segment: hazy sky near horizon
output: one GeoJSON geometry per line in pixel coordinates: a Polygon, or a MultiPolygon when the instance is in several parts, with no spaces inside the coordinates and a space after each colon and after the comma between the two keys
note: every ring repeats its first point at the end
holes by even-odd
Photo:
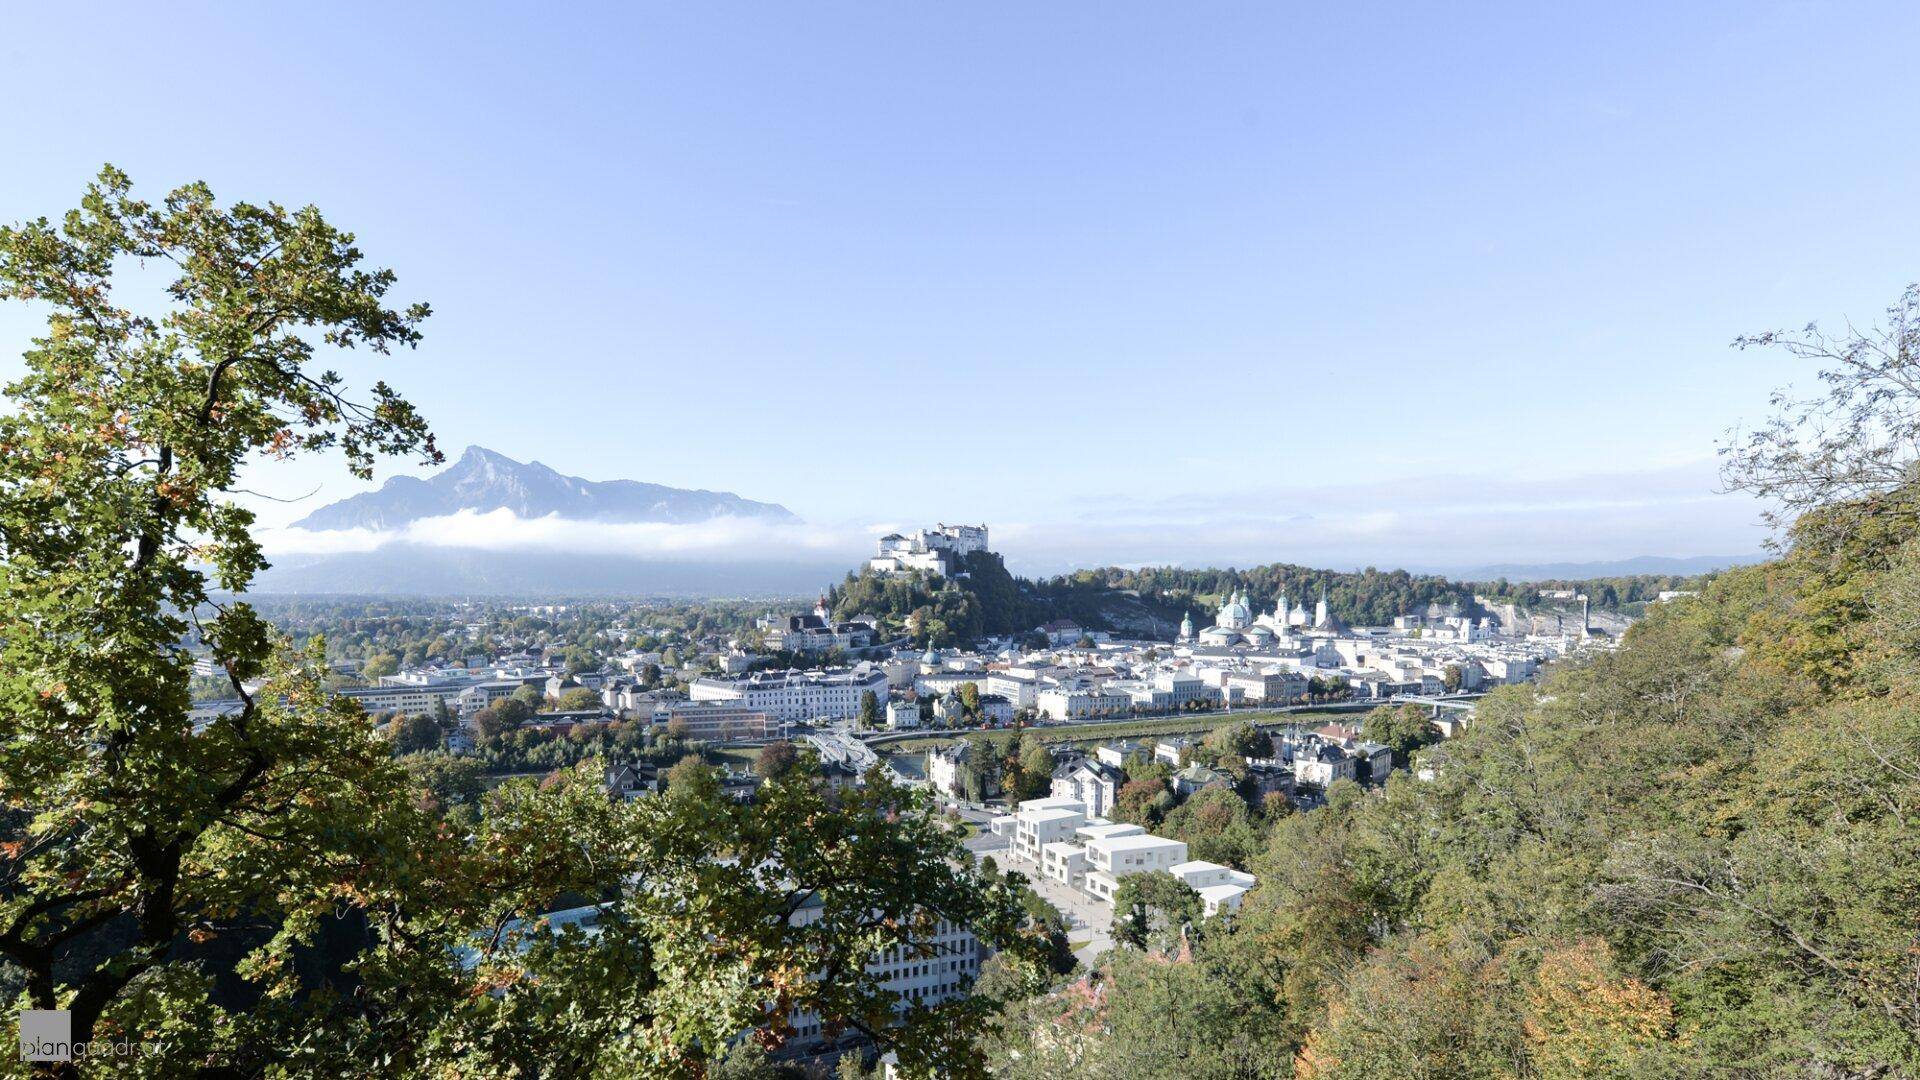
{"type": "MultiPolygon", "coordinates": [[[[1920,5],[1803,3],[1538,5],[758,4],[676,5],[31,5],[10,13],[0,44],[1,219],[60,213],[106,160],[151,194],[200,177],[225,198],[317,204],[435,310],[422,349],[379,365],[351,355],[344,371],[387,378],[419,403],[452,453],[473,442],[573,474],[726,490],[787,505],[824,533],[854,538],[874,524],[986,520],[1016,566],[1151,562],[1457,565],[1753,552],[1764,538],[1745,499],[1714,496],[1713,444],[1729,427],[1763,418],[1768,390],[1812,375],[1787,358],[1728,349],[1735,334],[1820,320],[1871,322],[1920,271],[1920,148],[1906,131],[1920,90],[1920,5]]],[[[304,505],[260,504],[264,521],[280,525],[361,487],[315,461],[257,474],[254,486],[288,496],[319,488],[304,505]]],[[[10,376],[36,320],[18,306],[0,309],[0,376],[10,376]]]]}

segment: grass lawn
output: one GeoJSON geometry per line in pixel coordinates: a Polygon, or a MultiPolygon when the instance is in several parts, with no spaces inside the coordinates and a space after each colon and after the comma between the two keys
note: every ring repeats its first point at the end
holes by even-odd
{"type": "Polygon", "coordinates": [[[711,756],[723,759],[728,763],[738,766],[751,766],[756,763],[759,752],[758,748],[729,747],[721,746],[708,746],[705,751],[711,756]]]}

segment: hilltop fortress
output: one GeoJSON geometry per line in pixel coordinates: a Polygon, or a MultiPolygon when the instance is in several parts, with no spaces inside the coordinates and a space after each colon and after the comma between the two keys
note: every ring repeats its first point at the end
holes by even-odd
{"type": "Polygon", "coordinates": [[[987,525],[950,525],[942,523],[932,530],[920,530],[910,536],[892,532],[878,540],[877,554],[868,561],[867,568],[874,573],[901,574],[919,571],[953,576],[961,559],[968,554],[989,550],[987,525]]]}

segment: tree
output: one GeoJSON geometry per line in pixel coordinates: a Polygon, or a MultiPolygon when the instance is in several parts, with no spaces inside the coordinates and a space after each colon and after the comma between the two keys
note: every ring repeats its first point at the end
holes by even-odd
{"type": "MultiPolygon", "coordinates": [[[[559,826],[570,833],[546,858],[547,888],[580,892],[589,882],[604,899],[595,937],[538,932],[509,935],[480,958],[476,975],[498,995],[437,1025],[435,1044],[460,1048],[454,1075],[497,1075],[533,1059],[557,1075],[698,1075],[743,1032],[755,1032],[762,1046],[777,1047],[790,1035],[785,1018],[795,1011],[815,1012],[831,1027],[866,1035],[913,1075],[984,1076],[975,1041],[1001,1005],[997,998],[961,998],[913,1010],[900,1025],[894,994],[860,973],[881,952],[915,954],[932,948],[944,923],[964,924],[1035,969],[1044,957],[1045,941],[1023,930],[1024,914],[1009,883],[989,880],[970,867],[956,829],[923,812],[898,813],[913,800],[879,775],[865,788],[830,791],[812,784],[767,785],[752,805],[735,802],[698,780],[684,779],[661,798],[612,801],[599,792],[597,769],[568,770],[549,788],[519,782],[499,789],[482,821],[481,848],[505,845],[502,858],[516,858],[559,826]]],[[[695,763],[683,772],[712,774],[695,763]]]]}
{"type": "Polygon", "coordinates": [[[1610,947],[1603,940],[1591,939],[1549,951],[1542,956],[1529,999],[1524,1029],[1529,1051],[1539,1075],[1547,1080],[1572,1080],[1589,1077],[1637,1077],[1668,1071],[1659,1067],[1667,1043],[1674,1031],[1674,1007],[1663,995],[1617,970],[1610,947]]]}
{"type": "Polygon", "coordinates": [[[437,455],[415,411],[383,384],[358,401],[338,376],[311,367],[322,345],[353,345],[379,353],[413,343],[426,308],[385,307],[392,274],[359,268],[360,252],[315,210],[216,203],[203,185],[187,185],[157,208],[133,199],[126,177],[109,168],[59,228],[42,221],[0,229],[0,293],[52,309],[0,416],[0,833],[0,950],[26,1004],[69,1011],[75,1041],[111,1033],[156,1048],[140,1065],[154,1075],[362,1075],[509,1075],[536,1061],[550,1075],[700,1075],[743,1030],[778,1043],[789,1011],[804,1009],[868,1034],[916,1074],[981,1075],[972,1043],[1000,1003],[962,999],[896,1016],[893,996],[865,972],[881,951],[930,949],[942,924],[970,925],[991,947],[1039,957],[1012,891],[976,872],[957,834],[877,774],[866,789],[825,793],[810,785],[776,785],[750,808],[685,785],[664,799],[608,800],[597,762],[564,773],[554,784],[505,783],[468,828],[450,828],[358,707],[326,693],[321,648],[294,651],[246,602],[211,598],[243,591],[263,562],[247,513],[228,501],[248,461],[334,448],[363,477],[378,453],[437,455]],[[193,630],[242,704],[198,728],[189,721],[193,630]],[[162,313],[140,316],[113,303],[113,272],[137,258],[171,277],[162,313]],[[541,915],[564,896],[599,898],[605,906],[595,936],[547,927],[541,915]],[[229,988],[200,973],[218,962],[229,988]]]}
{"type": "Polygon", "coordinates": [[[957,692],[964,716],[971,720],[977,720],[980,715],[980,693],[977,684],[972,682],[964,682],[959,685],[957,692]]]}
{"type": "Polygon", "coordinates": [[[442,733],[438,724],[429,716],[422,714],[412,714],[399,717],[390,722],[385,729],[386,735],[393,745],[393,752],[400,755],[439,749],[442,739],[442,733]]]}
{"type": "Polygon", "coordinates": [[[1190,928],[1200,922],[1204,910],[1198,893],[1165,870],[1123,876],[1114,894],[1113,938],[1117,944],[1138,950],[1177,951],[1190,928]]]}
{"type": "Polygon", "coordinates": [[[494,707],[488,707],[476,712],[470,720],[478,742],[485,744],[491,743],[511,728],[505,721],[500,711],[494,707]]]}
{"type": "Polygon", "coordinates": [[[546,703],[543,691],[535,685],[527,684],[519,687],[511,694],[510,699],[524,706],[529,716],[539,711],[546,703]]]}
{"type": "Polygon", "coordinates": [[[764,779],[768,781],[778,780],[791,772],[798,762],[799,756],[796,748],[792,742],[783,740],[766,743],[757,754],[755,771],[764,779]]]}
{"type": "Polygon", "coordinates": [[[536,713],[535,703],[528,703],[517,690],[514,695],[496,702],[490,706],[506,729],[512,729],[524,723],[536,713]]]}
{"type": "Polygon", "coordinates": [[[1040,797],[1050,790],[1054,759],[1047,746],[1037,738],[1029,734],[1021,739],[1018,766],[1020,781],[1020,798],[1027,799],[1040,797]]]}
{"type": "Polygon", "coordinates": [[[1849,325],[1845,334],[1831,335],[1812,323],[1799,331],[1770,331],[1736,338],[1738,349],[1777,348],[1796,358],[1824,365],[1817,375],[1826,392],[1818,397],[1796,400],[1783,390],[1774,394],[1775,417],[1756,431],[1732,437],[1720,448],[1725,483],[1780,509],[1765,512],[1766,520],[1782,526],[1817,509],[1829,512],[1821,523],[1836,535],[1865,516],[1894,514],[1911,523],[1920,500],[1912,485],[1914,461],[1920,458],[1920,284],[1913,284],[1887,309],[1885,324],[1861,332],[1849,325]]]}
{"type": "Polygon", "coordinates": [[[721,790],[718,777],[714,769],[706,764],[698,755],[690,754],[683,757],[665,772],[664,777],[667,794],[675,799],[697,801],[703,801],[720,798],[721,790]]]}
{"type": "Polygon", "coordinates": [[[459,757],[443,753],[430,752],[411,755],[403,763],[414,785],[433,801],[434,806],[444,811],[463,806],[473,806],[479,802],[484,791],[481,763],[471,757],[459,757]]]}
{"type": "Polygon", "coordinates": [[[1510,982],[1491,958],[1459,946],[1450,951],[1417,941],[1373,953],[1352,968],[1300,1054],[1298,1073],[1304,1080],[1355,1080],[1383,1076],[1488,1076],[1527,1075],[1518,1065],[1525,1061],[1512,1015],[1516,1004],[1510,982]]]}
{"type": "Polygon", "coordinates": [[[881,711],[876,694],[870,690],[862,691],[859,701],[858,724],[860,728],[871,730],[879,727],[881,723],[881,711]]]}
{"type": "Polygon", "coordinates": [[[687,741],[691,731],[691,727],[683,717],[675,716],[670,718],[665,727],[665,733],[668,739],[676,743],[683,743],[687,741]]]}
{"type": "Polygon", "coordinates": [[[1115,803],[1115,817],[1122,821],[1149,827],[1157,824],[1160,816],[1172,802],[1172,796],[1163,782],[1148,780],[1132,780],[1121,786],[1116,794],[1115,803]]]}
{"type": "Polygon", "coordinates": [[[6,389],[17,409],[0,418],[0,734],[0,792],[10,807],[0,880],[0,953],[26,973],[26,998],[37,1008],[69,1007],[74,1041],[88,1041],[109,1011],[188,990],[178,980],[182,936],[217,932],[232,911],[263,910],[298,919],[332,910],[334,860],[355,857],[404,811],[405,782],[357,709],[335,704],[321,686],[323,655],[290,656],[248,603],[212,601],[210,590],[242,591],[265,562],[250,530],[253,514],[229,501],[248,460],[338,449],[355,475],[369,477],[377,453],[441,460],[421,417],[382,382],[356,401],[336,374],[311,367],[320,346],[362,347],[379,355],[415,344],[427,306],[386,307],[393,274],[360,268],[361,252],[314,209],[218,204],[204,184],[177,188],[157,207],[134,198],[126,175],[107,167],[58,227],[43,219],[0,229],[0,295],[48,308],[47,329],[25,353],[25,374],[6,389]],[[195,733],[186,719],[192,662],[181,643],[195,629],[242,706],[195,733]],[[142,259],[171,275],[161,312],[141,315],[114,302],[115,272],[142,259]]]}
{"type": "Polygon", "coordinates": [[[1443,687],[1447,693],[1457,693],[1462,687],[1464,679],[1464,672],[1458,664],[1448,664],[1443,670],[1443,687]]]}
{"type": "Polygon", "coordinates": [[[1393,752],[1394,764],[1400,768],[1407,765],[1413,752],[1433,741],[1439,734],[1426,709],[1413,703],[1396,706],[1382,706],[1369,712],[1362,723],[1362,734],[1365,739],[1389,747],[1393,752]]]}
{"type": "Polygon", "coordinates": [[[1159,786],[1164,786],[1173,773],[1172,768],[1164,761],[1143,749],[1131,755],[1124,761],[1124,770],[1130,781],[1147,781],[1159,786]]]}
{"type": "Polygon", "coordinates": [[[1213,761],[1229,755],[1245,758],[1267,758],[1273,755],[1272,741],[1251,722],[1242,722],[1220,726],[1211,732],[1206,741],[1213,761]]]}
{"type": "Polygon", "coordinates": [[[400,667],[400,657],[387,652],[369,659],[362,665],[361,674],[371,684],[381,678],[396,674],[400,667]]]}
{"type": "Polygon", "coordinates": [[[1166,814],[1160,828],[1161,834],[1188,843],[1190,858],[1245,868],[1263,847],[1264,837],[1246,803],[1235,789],[1223,786],[1210,786],[1195,793],[1183,803],[1166,814]]]}
{"type": "MultiPolygon", "coordinates": [[[[1292,1077],[1291,1049],[1285,1040],[1285,1016],[1250,973],[1211,961],[1203,952],[1191,959],[1151,955],[1123,948],[1108,953],[1105,994],[1099,1017],[1106,1034],[1087,1047],[1088,1060],[1076,1067],[1056,1068],[1047,1055],[1056,1039],[1043,1039],[1035,1057],[1044,1068],[1037,1076],[1166,1077],[1219,1080],[1292,1077]]],[[[1059,1029],[1042,1027],[1051,1036],[1059,1029]]]]}
{"type": "Polygon", "coordinates": [[[577,687],[564,690],[557,699],[558,711],[585,711],[599,708],[602,702],[600,696],[594,690],[584,687],[577,687]]]}

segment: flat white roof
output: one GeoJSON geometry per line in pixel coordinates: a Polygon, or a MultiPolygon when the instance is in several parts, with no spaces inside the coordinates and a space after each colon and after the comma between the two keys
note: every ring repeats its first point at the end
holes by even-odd
{"type": "Polygon", "coordinates": [[[1102,823],[1096,824],[1091,822],[1076,830],[1076,834],[1091,839],[1097,839],[1140,834],[1146,831],[1142,826],[1129,823],[1102,823]]]}
{"type": "Polygon", "coordinates": [[[1024,801],[1019,804],[1019,810],[1023,812],[1031,810],[1056,809],[1070,808],[1081,812],[1085,812],[1085,804],[1080,800],[1065,796],[1035,799],[1024,801]]]}
{"type": "Polygon", "coordinates": [[[1169,868],[1169,872],[1177,877],[1192,874],[1204,873],[1229,869],[1223,865],[1203,860],[1191,860],[1176,865],[1169,868]]]}
{"type": "Polygon", "coordinates": [[[1097,846],[1109,852],[1128,851],[1162,850],[1174,847],[1185,848],[1184,842],[1141,833],[1103,837],[1090,840],[1088,846],[1097,846]]]}
{"type": "Polygon", "coordinates": [[[1030,810],[1023,808],[1019,816],[1021,820],[1034,823],[1050,822],[1080,818],[1084,815],[1079,809],[1057,808],[1042,808],[1030,810]]]}
{"type": "Polygon", "coordinates": [[[1043,845],[1043,851],[1066,855],[1084,855],[1084,850],[1080,845],[1065,841],[1055,841],[1043,845]]]}
{"type": "Polygon", "coordinates": [[[1242,895],[1248,891],[1248,887],[1235,884],[1223,884],[1204,888],[1196,891],[1203,901],[1217,902],[1242,895]]]}

